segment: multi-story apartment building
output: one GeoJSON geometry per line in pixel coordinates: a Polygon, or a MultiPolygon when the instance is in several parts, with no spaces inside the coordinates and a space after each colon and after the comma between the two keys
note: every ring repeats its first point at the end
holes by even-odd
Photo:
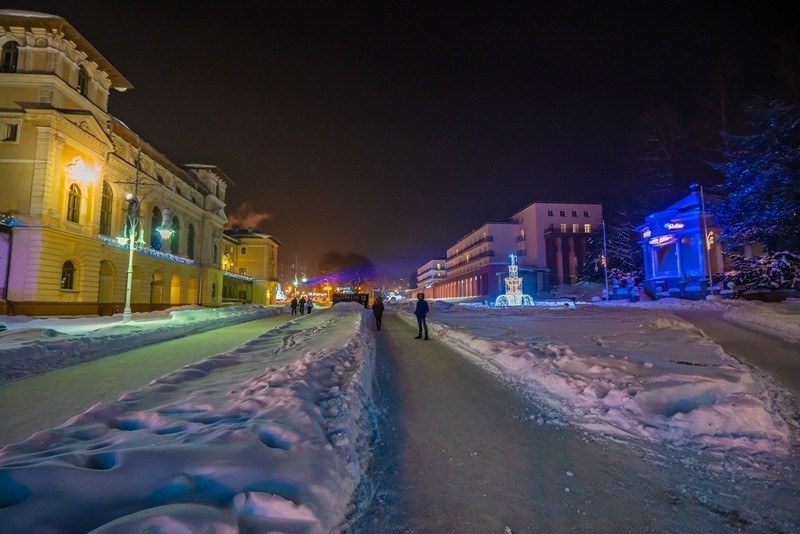
{"type": "Polygon", "coordinates": [[[236,227],[224,231],[225,248],[222,259],[223,279],[223,301],[268,304],[274,304],[278,283],[278,249],[281,243],[273,236],[261,233],[251,227],[244,229],[236,227]]]}
{"type": "Polygon", "coordinates": [[[429,289],[440,282],[446,279],[446,258],[434,258],[425,264],[416,271],[417,287],[423,290],[429,289]]]}
{"type": "MultiPolygon", "coordinates": [[[[519,275],[523,280],[523,289],[529,293],[548,291],[551,285],[576,283],[586,255],[586,239],[602,222],[602,205],[595,203],[534,202],[516,213],[507,220],[487,223],[463,237],[446,250],[446,278],[423,285],[418,278],[417,291],[422,291],[434,298],[463,297],[487,297],[491,300],[505,291],[505,281],[511,254],[516,255],[519,275]]],[[[418,276],[427,269],[427,264],[417,270],[418,276]]]]}
{"type": "Polygon", "coordinates": [[[524,266],[546,267],[550,272],[550,284],[555,285],[576,283],[580,275],[580,271],[586,256],[586,241],[589,234],[602,225],[602,204],[596,203],[534,202],[516,213],[511,218],[519,223],[519,245],[517,250],[521,271],[524,266]]]}
{"type": "Polygon", "coordinates": [[[185,304],[221,305],[223,276],[221,260],[226,189],[234,183],[215,165],[176,165],[108,112],[110,90],[124,91],[133,85],[64,19],[50,14],[0,10],[0,264],[0,312],[33,315],[66,314],[107,314],[121,311],[127,299],[134,312],[185,304]],[[172,229],[172,237],[162,237],[158,230],[172,229]],[[134,247],[127,238],[133,234],[134,247]]]}

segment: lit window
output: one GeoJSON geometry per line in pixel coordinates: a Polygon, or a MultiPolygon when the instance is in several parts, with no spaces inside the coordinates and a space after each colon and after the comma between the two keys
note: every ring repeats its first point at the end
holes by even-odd
{"type": "Polygon", "coordinates": [[[81,196],[80,188],[76,184],[72,184],[69,191],[67,213],[67,221],[74,223],[79,223],[81,196]]]}
{"type": "Polygon", "coordinates": [[[72,290],[74,286],[75,269],[74,265],[71,261],[67,261],[63,264],[62,269],[60,287],[62,289],[68,290],[72,290]]]}
{"type": "Polygon", "coordinates": [[[591,233],[591,224],[584,224],[584,232],[587,233],[591,233]]]}
{"type": "Polygon", "coordinates": [[[18,52],[19,50],[17,42],[11,41],[4,44],[2,48],[2,55],[0,58],[0,72],[9,73],[17,72],[18,52]]]}
{"type": "Polygon", "coordinates": [[[240,268],[239,269],[239,274],[242,275],[247,275],[247,268],[243,267],[242,267],[240,268]]]}
{"type": "Polygon", "coordinates": [[[560,230],[562,233],[566,233],[567,231],[567,225],[563,223],[561,224],[560,225],[560,230]]]}
{"type": "Polygon", "coordinates": [[[89,79],[88,74],[85,68],[81,66],[78,71],[78,75],[77,90],[81,95],[86,96],[88,92],[88,81],[89,79]]]}
{"type": "Polygon", "coordinates": [[[100,215],[100,226],[99,230],[101,234],[108,236],[111,231],[111,213],[113,198],[113,194],[110,185],[104,181],[103,184],[101,204],[100,215]]]}

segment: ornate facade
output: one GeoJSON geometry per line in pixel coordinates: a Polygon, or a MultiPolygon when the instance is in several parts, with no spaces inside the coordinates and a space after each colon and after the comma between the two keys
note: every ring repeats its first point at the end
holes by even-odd
{"type": "Polygon", "coordinates": [[[107,112],[111,88],[122,92],[133,86],[63,18],[38,12],[0,11],[0,196],[0,313],[35,315],[109,314],[121,312],[125,302],[131,243],[117,238],[135,233],[130,301],[134,313],[184,304],[222,305],[223,273],[221,266],[226,189],[235,184],[222,170],[212,165],[176,165],[107,112]],[[172,230],[172,236],[165,239],[156,230],[163,228],[172,230]]]}

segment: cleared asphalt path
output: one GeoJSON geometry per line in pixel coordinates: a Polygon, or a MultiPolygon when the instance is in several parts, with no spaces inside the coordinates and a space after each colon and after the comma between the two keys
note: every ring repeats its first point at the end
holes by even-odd
{"type": "Polygon", "coordinates": [[[416,329],[389,313],[377,341],[377,402],[384,412],[373,476],[374,495],[352,525],[352,532],[433,532],[485,533],[560,532],[575,529],[582,532],[646,532],[711,531],[728,528],[731,513],[711,510],[682,489],[693,483],[693,476],[664,453],[606,440],[598,441],[582,432],[560,426],[536,423],[530,416],[540,414],[536,406],[498,379],[436,340],[415,340],[416,329]]]}
{"type": "Polygon", "coordinates": [[[0,447],[26,439],[36,431],[55,427],[99,402],[117,400],[123,393],[138,389],[169,372],[211,356],[223,353],[295,317],[287,314],[229,326],[135,349],[39,375],[0,385],[0,447]]]}

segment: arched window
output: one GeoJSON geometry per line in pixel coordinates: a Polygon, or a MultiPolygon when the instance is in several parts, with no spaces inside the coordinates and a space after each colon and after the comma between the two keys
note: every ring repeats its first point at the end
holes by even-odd
{"type": "Polygon", "coordinates": [[[78,70],[78,75],[77,90],[81,95],[86,96],[88,92],[88,88],[89,76],[84,66],[80,66],[78,70]]]}
{"type": "Polygon", "coordinates": [[[150,244],[151,248],[157,250],[161,250],[162,243],[160,235],[156,229],[160,227],[162,220],[162,216],[161,211],[157,206],[153,208],[151,220],[151,229],[150,244]]]}
{"type": "Polygon", "coordinates": [[[75,223],[79,223],[80,214],[81,194],[80,188],[75,183],[70,186],[68,201],[67,214],[67,221],[75,223]]]}
{"type": "Polygon", "coordinates": [[[100,225],[99,229],[100,233],[107,236],[111,236],[111,214],[113,199],[113,195],[112,190],[108,182],[104,181],[103,184],[100,214],[100,225]]]}
{"type": "Polygon", "coordinates": [[[194,260],[195,250],[195,232],[194,225],[190,224],[188,228],[187,237],[187,257],[194,260]]]}
{"type": "Polygon", "coordinates": [[[19,48],[17,43],[13,41],[9,41],[2,46],[2,55],[0,58],[0,72],[8,73],[12,73],[17,71],[19,48]]]}
{"type": "Polygon", "coordinates": [[[179,254],[180,232],[180,224],[179,220],[177,216],[173,216],[171,226],[173,233],[171,237],[170,245],[170,249],[173,254],[179,254]]]}
{"type": "Polygon", "coordinates": [[[63,263],[62,270],[60,288],[67,290],[72,290],[74,286],[75,268],[73,263],[69,260],[63,263]]]}

